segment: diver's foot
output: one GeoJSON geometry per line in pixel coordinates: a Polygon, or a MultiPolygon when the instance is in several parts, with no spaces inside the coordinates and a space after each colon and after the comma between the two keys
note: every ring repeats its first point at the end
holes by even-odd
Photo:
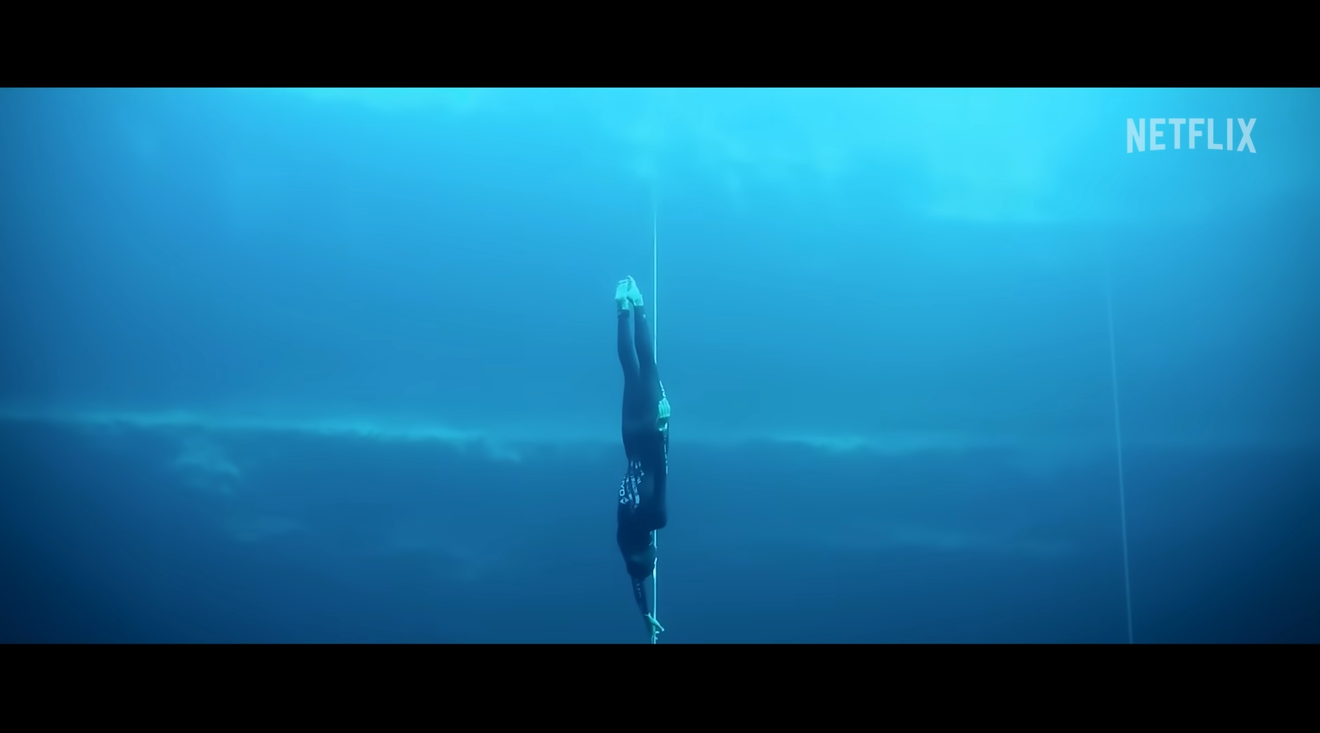
{"type": "Polygon", "coordinates": [[[618,284],[615,297],[617,310],[621,313],[631,309],[630,287],[633,287],[630,280],[621,280],[618,284]]]}
{"type": "Polygon", "coordinates": [[[626,280],[628,288],[628,297],[633,306],[644,306],[642,295],[633,278],[630,275],[626,280]]]}

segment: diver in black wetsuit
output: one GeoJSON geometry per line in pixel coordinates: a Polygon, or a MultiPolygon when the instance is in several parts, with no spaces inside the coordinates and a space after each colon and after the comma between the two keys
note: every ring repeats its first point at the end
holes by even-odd
{"type": "Polygon", "coordinates": [[[654,571],[656,560],[654,531],[667,525],[666,500],[667,462],[670,407],[657,372],[651,332],[640,293],[634,280],[630,277],[619,282],[616,292],[618,353],[624,376],[624,391],[622,417],[622,437],[629,465],[618,492],[617,542],[631,580],[634,595],[652,641],[662,629],[655,617],[646,597],[645,582],[654,571]]]}

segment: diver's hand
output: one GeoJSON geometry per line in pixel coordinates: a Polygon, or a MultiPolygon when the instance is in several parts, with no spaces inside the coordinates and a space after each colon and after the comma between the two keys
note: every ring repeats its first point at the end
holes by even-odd
{"type": "Polygon", "coordinates": [[[659,633],[664,631],[664,629],[652,614],[648,614],[644,617],[647,625],[649,639],[652,644],[656,643],[657,639],[659,633]]]}

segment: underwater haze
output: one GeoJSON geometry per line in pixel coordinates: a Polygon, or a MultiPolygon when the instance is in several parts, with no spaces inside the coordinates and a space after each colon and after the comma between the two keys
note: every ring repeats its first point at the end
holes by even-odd
{"type": "Polygon", "coordinates": [[[1005,89],[775,90],[5,89],[0,102],[0,642],[648,642],[615,541],[615,498],[626,464],[620,437],[621,372],[615,351],[615,283],[634,276],[656,318],[658,366],[672,405],[668,526],[658,534],[659,643],[1159,643],[1320,642],[1320,193],[1317,90],[1005,89]],[[1142,150],[1129,151],[1128,119],[1142,121],[1142,150]],[[1189,138],[1185,118],[1213,121],[1189,138]],[[1148,121],[1164,119],[1158,151],[1148,121]]]}

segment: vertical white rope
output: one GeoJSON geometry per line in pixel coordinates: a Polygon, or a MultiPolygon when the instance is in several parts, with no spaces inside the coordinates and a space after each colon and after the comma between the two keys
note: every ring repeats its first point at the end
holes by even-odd
{"type": "Polygon", "coordinates": [[[1125,492],[1125,482],[1116,359],[1116,351],[1113,309],[1112,276],[1111,267],[1107,267],[1106,281],[1107,310],[1111,364],[1111,379],[1118,472],[1118,482],[1123,554],[1128,644],[1134,644],[1131,595],[1129,549],[1125,492]]]}
{"type": "MultiPolygon", "coordinates": [[[[653,355],[658,363],[658,249],[657,218],[655,193],[653,188],[652,193],[653,234],[653,279],[652,302],[650,311],[653,340],[653,355]]],[[[657,556],[653,564],[652,616],[658,620],[658,531],[652,530],[652,544],[657,556]]],[[[655,643],[657,638],[653,633],[651,642],[655,643]]]]}

